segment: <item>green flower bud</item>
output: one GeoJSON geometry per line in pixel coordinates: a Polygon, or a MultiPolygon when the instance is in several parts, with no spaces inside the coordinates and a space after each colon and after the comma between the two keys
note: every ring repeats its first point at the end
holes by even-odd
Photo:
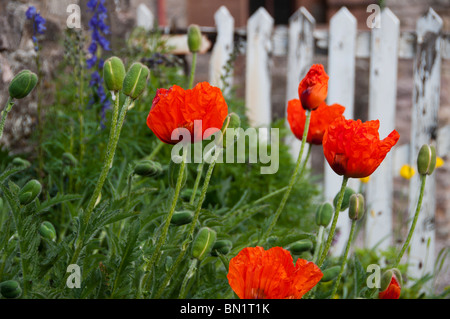
{"type": "Polygon", "coordinates": [[[192,222],[193,218],[193,214],[194,215],[192,211],[185,210],[183,211],[174,212],[174,213],[171,220],[171,224],[178,226],[184,225],[192,222]]]}
{"type": "Polygon", "coordinates": [[[13,98],[17,99],[21,99],[27,96],[35,87],[38,81],[37,75],[29,70],[23,70],[16,75],[10,83],[9,88],[9,95],[13,98]]]}
{"type": "Polygon", "coordinates": [[[146,87],[150,71],[146,66],[138,62],[134,62],[127,72],[123,82],[123,87],[122,92],[127,96],[131,97],[132,99],[136,99],[142,94],[146,87]]]}
{"type": "Polygon", "coordinates": [[[7,280],[9,281],[2,282],[0,285],[0,292],[3,297],[8,298],[18,298],[22,293],[21,287],[20,286],[18,282],[13,280],[7,280]]]}
{"type": "Polygon", "coordinates": [[[199,51],[201,47],[202,39],[202,35],[200,29],[198,25],[193,24],[188,27],[188,45],[190,52],[195,53],[199,51]]]}
{"type": "Polygon", "coordinates": [[[424,175],[431,175],[434,170],[436,166],[436,151],[434,146],[425,144],[421,148],[418,155],[417,161],[417,165],[419,174],[424,175]]]}
{"type": "Polygon", "coordinates": [[[216,241],[212,249],[211,255],[216,257],[220,255],[218,254],[224,255],[228,254],[231,249],[233,245],[231,241],[227,240],[219,240],[217,241],[216,241]]]}
{"type": "Polygon", "coordinates": [[[340,271],[340,266],[332,266],[334,267],[327,268],[327,269],[323,271],[323,278],[322,276],[321,282],[328,282],[335,279],[338,275],[340,271]]]}
{"type": "Polygon", "coordinates": [[[312,250],[313,246],[313,244],[311,240],[307,239],[302,239],[304,240],[300,240],[291,244],[289,248],[290,251],[295,254],[299,254],[305,251],[309,251],[312,250]]]}
{"type": "Polygon", "coordinates": [[[392,268],[384,272],[381,279],[380,287],[380,291],[385,291],[388,287],[391,282],[393,276],[395,276],[396,279],[400,286],[401,287],[403,286],[402,277],[400,270],[396,268],[392,268]]]}
{"type": "Polygon", "coordinates": [[[353,194],[350,196],[349,205],[349,218],[353,220],[360,220],[363,216],[365,211],[364,204],[364,198],[362,194],[353,194]]]}
{"type": "Polygon", "coordinates": [[[163,169],[160,163],[149,160],[144,160],[137,163],[134,169],[134,174],[144,177],[153,177],[158,175],[162,173],[163,169]]]}
{"type": "Polygon", "coordinates": [[[299,256],[299,258],[304,259],[308,261],[310,261],[314,258],[313,257],[310,251],[306,251],[302,252],[299,256]]]}
{"type": "Polygon", "coordinates": [[[121,59],[117,57],[111,57],[104,62],[103,71],[103,77],[105,82],[106,88],[110,91],[117,92],[122,89],[124,80],[126,73],[125,67],[121,59]]]}
{"type": "MultiPolygon", "coordinates": [[[[355,191],[348,187],[346,187],[344,194],[342,203],[340,211],[345,211],[349,206],[349,204],[350,196],[355,193],[355,191]]],[[[333,203],[335,208],[337,205],[338,200],[339,196],[339,192],[335,197],[333,203]]]]}
{"type": "MultiPolygon", "coordinates": [[[[216,140],[215,141],[217,146],[221,146],[222,148],[226,148],[227,146],[227,131],[228,129],[232,129],[236,130],[236,129],[240,128],[241,123],[240,118],[236,113],[232,113],[228,114],[223,124],[223,126],[221,130],[222,135],[216,140]]],[[[233,143],[237,142],[238,136],[234,130],[234,132],[234,138],[232,142],[233,143]]]]}
{"type": "Polygon", "coordinates": [[[213,247],[216,240],[216,232],[208,227],[204,227],[199,230],[193,243],[192,252],[192,256],[201,262],[207,255],[209,255],[213,247]]]}
{"type": "MultiPolygon", "coordinates": [[[[181,162],[178,164],[171,160],[169,166],[168,170],[169,180],[169,186],[176,189],[176,185],[180,168],[181,166],[181,162]]],[[[181,184],[181,187],[185,187],[184,186],[186,182],[188,173],[187,166],[186,164],[184,167],[184,172],[181,184]]]]}
{"type": "Polygon", "coordinates": [[[327,227],[330,223],[332,219],[334,211],[333,207],[331,204],[327,202],[319,206],[316,212],[316,223],[318,226],[322,226],[327,227]]]}
{"type": "Polygon", "coordinates": [[[54,227],[50,222],[46,221],[43,221],[39,227],[39,232],[42,237],[50,240],[55,241],[56,237],[56,231],[54,227]]]}
{"type": "Polygon", "coordinates": [[[63,153],[62,158],[64,165],[76,167],[78,163],[78,160],[73,156],[74,155],[68,152],[64,152],[66,153],[63,153]]]}
{"type": "Polygon", "coordinates": [[[25,205],[29,204],[30,203],[40,195],[42,188],[42,187],[39,181],[35,180],[31,180],[20,190],[19,195],[19,200],[20,204],[25,205]]]}
{"type": "Polygon", "coordinates": [[[22,166],[27,168],[31,166],[31,163],[28,161],[19,157],[17,157],[13,159],[12,164],[15,166],[20,166],[18,167],[22,166]]]}

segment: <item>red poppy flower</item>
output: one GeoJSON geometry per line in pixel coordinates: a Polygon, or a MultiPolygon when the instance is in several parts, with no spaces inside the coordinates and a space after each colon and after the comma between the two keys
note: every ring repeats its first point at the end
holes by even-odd
{"type": "Polygon", "coordinates": [[[298,90],[299,97],[303,108],[306,110],[314,110],[319,107],[322,102],[324,102],[327,96],[328,82],[329,76],[325,72],[323,65],[319,64],[314,64],[310,69],[307,74],[302,80],[299,85],[298,90]]]}
{"type": "Polygon", "coordinates": [[[206,82],[200,82],[192,89],[186,90],[174,84],[170,89],[158,89],[147,119],[147,125],[162,142],[169,144],[176,144],[182,140],[181,133],[176,131],[181,128],[186,128],[189,132],[191,136],[191,142],[196,142],[208,137],[221,128],[228,113],[228,108],[224,98],[220,89],[211,85],[206,82]],[[172,139],[172,133],[173,131],[176,138],[172,139]],[[205,131],[210,128],[206,135],[205,131]],[[194,130],[194,123],[196,126],[194,130]]]}
{"type": "Polygon", "coordinates": [[[394,130],[384,139],[380,141],[378,131],[380,124],[378,120],[363,123],[359,120],[355,121],[351,119],[347,120],[342,116],[331,123],[325,133],[323,139],[323,144],[324,154],[331,168],[339,175],[355,178],[363,178],[371,175],[382,162],[390,150],[397,142],[399,138],[398,132],[394,130]]]}
{"type": "Polygon", "coordinates": [[[299,299],[319,282],[323,275],[319,267],[314,264],[303,259],[298,259],[294,267],[293,259],[290,252],[280,247],[275,247],[266,251],[261,247],[250,247],[242,249],[237,256],[231,259],[229,266],[229,271],[227,276],[230,286],[241,299],[299,299]]]}
{"type": "MultiPolygon", "coordinates": [[[[311,114],[309,129],[306,141],[311,144],[321,145],[325,131],[328,127],[336,118],[341,116],[346,108],[338,104],[334,104],[329,106],[323,101],[322,104],[315,110],[311,114]]],[[[291,130],[296,137],[301,140],[303,136],[304,126],[306,119],[306,111],[302,108],[300,100],[296,99],[288,101],[287,117],[291,130]]]]}
{"type": "Polygon", "coordinates": [[[399,283],[395,275],[393,275],[391,281],[389,285],[384,291],[380,292],[379,293],[379,299],[399,299],[401,292],[401,288],[399,283]]]}

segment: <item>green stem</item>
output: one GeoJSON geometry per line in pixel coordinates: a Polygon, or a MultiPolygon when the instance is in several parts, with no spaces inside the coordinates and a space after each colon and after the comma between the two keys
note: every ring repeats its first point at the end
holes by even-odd
{"type": "Polygon", "coordinates": [[[3,133],[4,127],[8,113],[10,112],[14,104],[13,99],[13,98],[9,96],[5,107],[3,111],[2,110],[1,115],[0,132],[0,138],[2,137],[3,133]]]}
{"type": "Polygon", "coordinates": [[[189,85],[189,89],[192,89],[194,80],[195,71],[196,67],[197,54],[195,51],[192,56],[192,63],[190,75],[189,85]]]}
{"type": "Polygon", "coordinates": [[[190,264],[189,268],[185,276],[181,286],[179,295],[178,299],[185,299],[186,292],[186,288],[189,281],[195,273],[197,269],[196,267],[197,265],[198,260],[197,259],[193,259],[190,264]]]}
{"type": "Polygon", "coordinates": [[[153,150],[151,154],[144,159],[148,160],[152,160],[162,148],[163,148],[164,144],[163,142],[159,141],[157,146],[153,150]]]}
{"type": "Polygon", "coordinates": [[[321,251],[322,242],[323,238],[324,226],[319,226],[319,231],[317,237],[316,247],[314,251],[313,262],[315,263],[317,260],[320,249],[321,251]]]}
{"type": "Polygon", "coordinates": [[[354,232],[355,230],[356,220],[352,220],[352,223],[348,241],[346,247],[344,255],[342,257],[342,261],[340,271],[335,283],[334,286],[333,290],[331,294],[331,298],[336,292],[338,287],[344,270],[347,260],[348,253],[352,242],[353,240],[354,232]]]}
{"type": "Polygon", "coordinates": [[[117,118],[119,102],[116,101],[114,108],[109,140],[102,170],[89,203],[81,221],[80,234],[78,238],[75,251],[70,263],[73,264],[77,261],[83,247],[84,241],[84,235],[96,203],[113,162],[116,148],[127,110],[131,100],[128,96],[121,110],[119,118],[117,118]]]}
{"type": "Polygon", "coordinates": [[[276,212],[273,218],[271,223],[268,228],[265,232],[262,237],[258,242],[261,243],[265,241],[269,237],[279,218],[283,210],[295,182],[297,178],[302,160],[303,153],[307,135],[308,133],[311,115],[311,111],[307,110],[306,113],[306,117],[304,130],[302,138],[301,148],[297,160],[295,169],[290,179],[287,190],[284,195],[276,212]]]}
{"type": "Polygon", "coordinates": [[[172,266],[169,270],[162,284],[156,294],[154,299],[158,299],[160,297],[168,283],[172,277],[179,264],[180,264],[188,249],[188,247],[194,232],[206,194],[215,164],[219,155],[222,150],[216,149],[216,153],[213,158],[212,161],[209,165],[202,188],[201,194],[196,207],[193,220],[191,223],[187,238],[183,244],[180,253],[172,266]]]}
{"type": "Polygon", "coordinates": [[[421,175],[421,184],[420,193],[415,213],[414,218],[412,223],[406,240],[397,258],[395,263],[394,268],[397,268],[405,252],[409,245],[416,226],[423,199],[424,193],[425,188],[426,178],[427,175],[421,175]]]}
{"type": "Polygon", "coordinates": [[[203,170],[204,162],[202,162],[198,165],[197,170],[197,175],[192,192],[192,193],[189,204],[194,205],[196,195],[198,187],[199,186],[203,170]]]}
{"type": "Polygon", "coordinates": [[[148,263],[146,264],[145,269],[147,272],[143,282],[148,286],[149,283],[148,280],[149,277],[152,272],[153,267],[155,263],[159,258],[160,252],[162,247],[165,242],[169,228],[172,217],[175,211],[176,206],[180,192],[181,191],[184,172],[184,170],[186,163],[187,152],[183,152],[182,163],[181,161],[180,169],[178,174],[176,186],[175,191],[170,209],[165,221],[165,223],[160,236],[156,245],[156,247],[148,263]]]}
{"type": "Polygon", "coordinates": [[[344,176],[337,204],[335,210],[332,223],[325,247],[325,248],[322,253],[318,263],[317,266],[321,267],[328,253],[332,240],[333,239],[339,215],[342,204],[346,186],[349,178],[344,176]]]}
{"type": "Polygon", "coordinates": [[[312,144],[308,144],[308,149],[306,157],[303,163],[302,167],[298,176],[297,181],[300,179],[303,174],[310,157],[311,154],[312,144]]]}

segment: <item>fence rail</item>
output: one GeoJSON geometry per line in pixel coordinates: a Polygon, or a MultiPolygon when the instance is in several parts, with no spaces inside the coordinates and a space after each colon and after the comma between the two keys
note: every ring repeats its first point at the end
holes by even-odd
{"type": "MultiPolygon", "coordinates": [[[[412,96],[411,144],[396,146],[377,170],[371,177],[366,198],[368,207],[376,213],[368,214],[365,235],[365,246],[372,247],[378,244],[381,249],[392,245],[393,181],[401,165],[408,163],[414,166],[418,151],[422,144],[434,143],[440,156],[450,155],[449,126],[438,129],[438,117],[440,91],[441,59],[450,59],[450,34],[442,34],[443,21],[431,7],[426,14],[418,19],[415,31],[400,31],[400,22],[393,12],[387,8],[382,11],[380,28],[374,28],[370,31],[358,31],[356,18],[344,6],[330,19],[329,29],[317,29],[314,17],[303,7],[294,13],[287,26],[274,28],[274,20],[264,8],[259,9],[249,18],[246,30],[234,29],[234,20],[224,5],[215,14],[216,28],[202,27],[204,33],[216,35],[210,66],[210,81],[219,87],[222,73],[231,51],[231,47],[236,36],[246,39],[246,84],[245,99],[247,114],[252,125],[258,127],[271,125],[271,75],[269,65],[272,55],[287,57],[287,74],[286,101],[297,97],[298,83],[306,74],[313,61],[315,54],[328,54],[327,72],[330,77],[327,104],[338,103],[346,106],[345,117],[354,118],[355,62],[357,58],[370,58],[369,119],[380,119],[380,137],[385,138],[395,127],[398,59],[410,59],[414,66],[414,86],[412,96]]],[[[432,174],[427,180],[424,203],[416,232],[413,238],[410,256],[410,275],[416,277],[433,270],[435,233],[434,229],[435,199],[435,178],[432,174]]],[[[324,171],[324,192],[326,200],[332,200],[340,187],[340,178],[325,164],[324,171]]],[[[411,219],[414,213],[418,195],[419,181],[416,175],[410,180],[409,199],[409,210],[411,219]]],[[[342,234],[334,248],[334,254],[340,254],[350,229],[346,218],[341,218],[338,224],[342,234]]],[[[291,146],[293,154],[298,155],[299,142],[291,136],[286,142],[291,146]]],[[[349,186],[359,189],[358,180],[352,179],[349,186]]]]}

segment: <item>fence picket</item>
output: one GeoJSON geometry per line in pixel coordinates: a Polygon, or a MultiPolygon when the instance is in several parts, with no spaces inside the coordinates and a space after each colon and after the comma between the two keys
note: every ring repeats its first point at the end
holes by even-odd
{"type": "MultiPolygon", "coordinates": [[[[286,105],[287,106],[289,100],[299,98],[298,93],[298,86],[301,80],[306,74],[312,64],[314,52],[314,39],[313,32],[315,28],[315,20],[306,8],[302,7],[293,14],[289,20],[288,43],[287,70],[286,105]]],[[[295,159],[297,159],[301,146],[301,142],[292,135],[286,136],[286,142],[289,146],[291,155],[295,159]]],[[[290,125],[286,122],[288,126],[290,125]]]]}
{"type": "Polygon", "coordinates": [[[136,13],[136,22],[138,27],[141,27],[148,31],[154,28],[154,15],[151,11],[145,4],[141,3],[137,8],[136,13]]]}
{"type": "MultiPolygon", "coordinates": [[[[381,27],[372,29],[371,49],[369,99],[369,120],[380,120],[379,138],[385,138],[395,127],[395,120],[397,81],[397,72],[399,29],[399,20],[388,8],[381,13],[381,27]]],[[[373,210],[374,214],[367,214],[366,222],[365,245],[372,248],[380,242],[378,248],[383,249],[388,248],[392,241],[393,177],[393,152],[390,152],[382,163],[372,175],[367,186],[366,201],[366,206],[369,211],[373,210]]]]}
{"type": "MultiPolygon", "coordinates": [[[[441,51],[440,44],[443,21],[431,7],[426,15],[417,20],[417,45],[414,63],[414,78],[413,105],[411,131],[410,163],[415,167],[418,151],[423,144],[436,143],[437,128],[440,99],[441,51]]],[[[428,272],[432,272],[434,264],[435,235],[434,231],[435,209],[436,205],[435,200],[435,173],[427,177],[424,197],[415,232],[412,238],[409,259],[410,265],[408,275],[416,278],[428,272]]],[[[414,216],[419,194],[420,183],[418,173],[410,180],[409,205],[410,220],[414,216]]]]}
{"type": "MultiPolygon", "coordinates": [[[[246,112],[250,124],[254,127],[269,127],[272,119],[271,112],[271,76],[269,66],[270,61],[268,53],[272,50],[271,45],[271,37],[273,29],[274,20],[264,8],[260,7],[248,20],[247,31],[246,62],[245,98],[246,108],[246,112]]],[[[269,140],[267,135],[266,140],[269,140]]]]}
{"type": "Polygon", "coordinates": [[[225,87],[224,95],[227,95],[232,84],[232,73],[225,79],[226,72],[224,68],[233,50],[234,42],[234,19],[228,10],[225,6],[221,6],[215,13],[214,17],[217,29],[217,38],[210,58],[209,79],[211,84],[222,89],[225,87]],[[225,85],[224,80],[227,84],[225,85]]]}
{"type": "MultiPolygon", "coordinates": [[[[329,28],[330,32],[329,43],[328,67],[329,82],[327,104],[338,103],[346,107],[344,114],[346,118],[353,118],[354,100],[355,64],[357,22],[355,17],[351,14],[347,8],[343,7],[331,18],[329,28]]],[[[326,200],[333,200],[335,196],[339,191],[342,181],[342,177],[336,174],[326,162],[325,169],[324,191],[326,200]]],[[[336,243],[333,247],[332,254],[336,255],[340,255],[345,246],[348,236],[350,228],[350,224],[348,216],[346,212],[341,212],[337,226],[339,230],[336,243]]],[[[350,179],[348,186],[356,190],[358,187],[358,180],[350,179]]]]}

